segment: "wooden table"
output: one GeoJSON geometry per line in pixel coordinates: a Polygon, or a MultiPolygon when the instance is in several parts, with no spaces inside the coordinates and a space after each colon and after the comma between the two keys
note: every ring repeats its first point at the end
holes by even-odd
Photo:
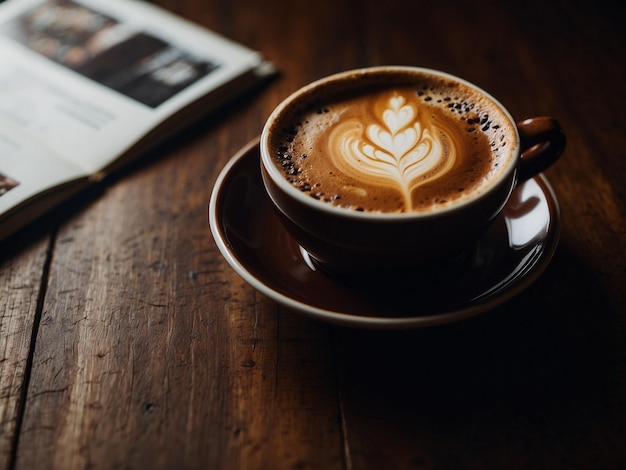
{"type": "Polygon", "coordinates": [[[476,1],[236,1],[158,0],[159,5],[261,51],[278,66],[282,74],[269,84],[182,133],[113,180],[59,208],[0,245],[0,469],[287,468],[344,469],[427,468],[616,468],[626,463],[626,65],[625,3],[601,0],[581,2],[532,0],[528,2],[476,1]],[[317,78],[346,69],[379,64],[410,64],[440,69],[466,78],[496,95],[518,120],[547,113],[558,118],[568,134],[568,147],[560,162],[546,173],[561,203],[562,231],[560,246],[547,271],[522,294],[481,316],[444,326],[403,331],[379,331],[335,326],[297,315],[256,291],[239,277],[218,252],[207,223],[207,203],[218,172],[239,148],[259,133],[268,114],[288,93],[317,78]]]}

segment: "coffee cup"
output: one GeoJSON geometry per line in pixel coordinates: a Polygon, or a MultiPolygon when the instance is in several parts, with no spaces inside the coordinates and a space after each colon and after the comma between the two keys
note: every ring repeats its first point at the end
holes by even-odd
{"type": "Polygon", "coordinates": [[[418,271],[456,259],[473,246],[503,208],[516,185],[540,173],[557,160],[565,147],[565,136],[559,123],[551,117],[537,117],[516,123],[503,105],[485,91],[463,79],[435,70],[404,66],[382,66],[342,72],[316,81],[291,94],[271,113],[263,129],[260,142],[262,179],[267,193],[282,222],[316,267],[336,277],[347,280],[384,278],[418,271]]]}

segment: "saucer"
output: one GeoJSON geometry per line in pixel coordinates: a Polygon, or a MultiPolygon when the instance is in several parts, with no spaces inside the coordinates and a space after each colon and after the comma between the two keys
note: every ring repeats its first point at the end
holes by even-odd
{"type": "Polygon", "coordinates": [[[315,269],[306,254],[282,226],[264,190],[260,172],[258,137],[249,143],[232,158],[219,175],[212,193],[209,208],[209,224],[218,248],[227,261],[240,276],[260,292],[295,312],[323,321],[345,326],[384,329],[426,327],[457,321],[489,310],[518,294],[536,280],[549,264],[558,243],[560,224],[559,207],[554,193],[545,176],[540,175],[517,186],[505,208],[483,236],[461,259],[449,264],[442,264],[432,276],[417,276],[398,288],[362,289],[339,282],[315,269]]]}

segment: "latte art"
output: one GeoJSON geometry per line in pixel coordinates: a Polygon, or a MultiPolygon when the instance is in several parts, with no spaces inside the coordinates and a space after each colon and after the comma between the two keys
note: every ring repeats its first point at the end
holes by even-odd
{"type": "Polygon", "coordinates": [[[405,96],[394,91],[389,97],[383,96],[380,103],[375,103],[375,109],[383,109],[379,116],[381,124],[376,122],[368,124],[355,119],[343,122],[333,129],[329,137],[330,158],[339,170],[358,181],[362,181],[373,185],[395,187],[402,194],[406,210],[413,210],[412,192],[415,188],[444,174],[453,166],[456,158],[456,147],[452,137],[455,131],[439,122],[433,122],[421,113],[413,103],[408,103],[405,96]]]}
{"type": "Polygon", "coordinates": [[[514,134],[510,122],[494,104],[470,88],[457,83],[429,77],[419,78],[409,74],[399,78],[397,84],[374,83],[353,89],[347,86],[338,92],[322,90],[304,98],[276,121],[270,144],[276,165],[293,186],[311,197],[338,207],[359,211],[395,213],[404,212],[426,212],[451,205],[471,197],[485,189],[510,159],[508,137],[514,134]]]}

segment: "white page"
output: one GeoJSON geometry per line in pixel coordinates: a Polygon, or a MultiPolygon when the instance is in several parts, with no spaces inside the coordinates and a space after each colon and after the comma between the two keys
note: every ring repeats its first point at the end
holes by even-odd
{"type": "Polygon", "coordinates": [[[41,192],[59,185],[65,182],[80,178],[83,174],[80,168],[57,158],[35,140],[27,138],[9,122],[0,118],[0,168],[10,168],[10,175],[3,170],[0,171],[0,213],[4,213],[17,204],[41,192]]]}
{"type": "MultiPolygon", "coordinates": [[[[140,68],[112,70],[118,83],[136,83],[135,91],[143,92],[146,87],[156,86],[158,90],[168,92],[168,80],[186,74],[185,61],[190,58],[195,65],[202,64],[206,69],[195,74],[201,77],[160,104],[148,104],[75,71],[71,66],[45,57],[41,51],[34,52],[32,32],[28,30],[26,39],[19,36],[23,24],[13,19],[17,12],[31,12],[29,27],[37,16],[31,11],[45,1],[39,0],[13,0],[4,4],[0,12],[0,96],[0,115],[27,134],[32,134],[42,145],[69,162],[83,169],[86,174],[92,174],[103,168],[130,147],[142,136],[177,110],[194,101],[211,89],[229,81],[241,73],[261,63],[259,54],[208,32],[185,21],[173,21],[170,16],[143,3],[130,0],[80,0],[81,4],[89,5],[89,10],[99,13],[96,18],[111,20],[111,28],[126,41],[135,40],[140,36],[148,43],[162,40],[168,45],[140,68]],[[155,71],[152,66],[164,63],[168,66],[155,71]],[[172,57],[182,60],[167,64],[172,57]],[[155,74],[160,80],[155,86],[155,74]],[[3,29],[7,37],[1,37],[3,29]]],[[[52,0],[53,6],[67,6],[68,2],[63,0],[52,0]]],[[[12,167],[0,166],[0,173],[12,173],[12,167]]],[[[102,57],[102,53],[91,60],[94,65],[102,57]]],[[[150,89],[149,97],[159,95],[150,89]]],[[[110,48],[123,45],[124,40],[110,48]]]]}

